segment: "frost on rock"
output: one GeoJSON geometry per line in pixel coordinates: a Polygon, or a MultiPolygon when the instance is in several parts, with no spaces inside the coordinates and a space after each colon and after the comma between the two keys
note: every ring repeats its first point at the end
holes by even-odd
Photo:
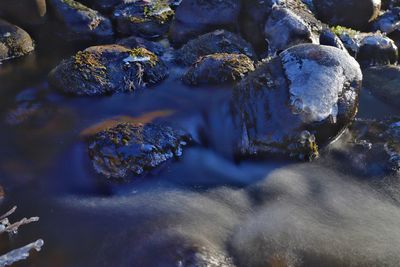
{"type": "Polygon", "coordinates": [[[361,71],[355,71],[350,66],[359,65],[355,60],[338,49],[327,47],[323,47],[322,52],[317,54],[311,54],[307,59],[307,49],[301,55],[293,53],[290,49],[281,54],[281,58],[286,75],[289,82],[289,88],[290,98],[289,102],[293,112],[298,114],[302,114],[305,122],[321,121],[330,117],[335,123],[338,112],[338,104],[339,96],[343,94],[349,94],[346,89],[347,82],[361,77],[361,71]],[[337,59],[328,58],[324,58],[323,49],[328,50],[335,49],[338,55],[337,59]]]}
{"type": "Polygon", "coordinates": [[[4,255],[0,256],[0,267],[7,266],[14,264],[16,262],[27,259],[29,257],[29,253],[33,250],[40,251],[43,245],[44,245],[44,241],[41,239],[36,240],[36,241],[17,249],[13,250],[9,252],[4,255]]]}

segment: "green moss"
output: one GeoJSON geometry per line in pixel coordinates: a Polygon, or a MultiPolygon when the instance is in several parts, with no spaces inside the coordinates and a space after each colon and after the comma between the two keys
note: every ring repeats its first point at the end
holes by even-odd
{"type": "Polygon", "coordinates": [[[70,7],[74,9],[82,11],[92,12],[94,11],[84,5],[76,1],[72,0],[62,0],[62,2],[66,4],[70,7]]]}
{"type": "Polygon", "coordinates": [[[135,58],[140,57],[148,57],[149,59],[149,64],[154,67],[158,62],[158,57],[153,53],[144,48],[140,47],[132,49],[129,51],[129,55],[135,58]]]}
{"type": "Polygon", "coordinates": [[[350,28],[348,28],[341,26],[338,25],[338,26],[331,27],[332,32],[339,36],[343,34],[347,34],[351,37],[355,37],[359,32],[350,28]]]}
{"type": "Polygon", "coordinates": [[[106,73],[107,68],[100,62],[99,55],[85,51],[80,51],[73,57],[74,61],[74,65],[77,70],[81,72],[82,76],[87,80],[93,79],[101,84],[107,84],[106,73]]]}

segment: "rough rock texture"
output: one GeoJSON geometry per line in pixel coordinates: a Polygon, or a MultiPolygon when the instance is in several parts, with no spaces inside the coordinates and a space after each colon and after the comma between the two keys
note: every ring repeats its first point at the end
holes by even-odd
{"type": "Polygon", "coordinates": [[[393,118],[380,121],[376,120],[370,120],[356,119],[342,139],[338,148],[333,147],[332,152],[342,159],[346,160],[346,164],[351,166],[352,171],[356,171],[362,175],[377,175],[400,174],[400,118],[393,118]]]}
{"type": "Polygon", "coordinates": [[[11,24],[4,20],[0,19],[0,62],[4,60],[18,57],[26,55],[34,50],[34,45],[33,41],[27,32],[17,26],[11,24]]]}
{"type": "Polygon", "coordinates": [[[305,159],[310,159],[318,156],[318,146],[325,145],[336,138],[354,118],[357,111],[359,89],[361,88],[362,75],[359,65],[349,54],[337,48],[308,44],[295,46],[284,51],[280,55],[262,63],[235,88],[232,103],[232,112],[235,119],[236,128],[241,131],[237,146],[237,153],[244,155],[256,155],[269,154],[288,155],[305,159]]]}
{"type": "Polygon", "coordinates": [[[374,67],[368,68],[363,71],[364,77],[363,86],[368,89],[376,96],[382,99],[387,103],[391,104],[396,107],[400,107],[400,67],[396,66],[381,66],[379,67],[374,67]]]}
{"type": "Polygon", "coordinates": [[[46,4],[46,0],[17,0],[19,1],[11,0],[0,0],[0,16],[7,18],[13,21],[23,25],[28,24],[35,24],[42,23],[46,14],[47,10],[46,4]]]}
{"type": "Polygon", "coordinates": [[[117,41],[117,44],[130,48],[130,49],[139,48],[139,47],[144,48],[152,52],[158,56],[162,56],[166,51],[166,50],[160,43],[149,41],[143,38],[134,36],[124,38],[117,41]]]}
{"type": "Polygon", "coordinates": [[[166,65],[153,53],[143,48],[130,49],[119,45],[106,45],[102,46],[93,46],[79,52],[70,58],[61,62],[49,75],[51,85],[57,89],[69,94],[80,95],[100,95],[109,94],[117,92],[128,92],[158,83],[168,75],[168,71],[166,65]]]}
{"type": "Polygon", "coordinates": [[[98,12],[74,0],[49,0],[49,4],[62,30],[59,34],[65,39],[73,41],[95,41],[104,42],[112,40],[113,34],[112,24],[109,19],[105,17],[98,12]]]}
{"type": "Polygon", "coordinates": [[[113,13],[113,19],[116,23],[117,30],[120,34],[127,35],[136,35],[147,38],[156,38],[165,34],[169,29],[169,24],[174,15],[174,11],[170,7],[167,1],[163,0],[156,0],[149,2],[135,2],[124,4],[117,6],[113,13]]]}
{"type": "Polygon", "coordinates": [[[398,57],[398,49],[393,40],[387,37],[383,36],[379,34],[369,35],[361,39],[360,44],[359,50],[357,55],[357,59],[362,66],[369,66],[382,65],[393,64],[397,63],[398,57]]]}
{"type": "Polygon", "coordinates": [[[95,135],[89,142],[89,155],[92,161],[94,167],[97,172],[109,178],[127,179],[131,176],[139,175],[146,171],[150,170],[175,157],[181,156],[183,147],[190,141],[190,137],[183,132],[175,130],[171,127],[160,124],[135,124],[123,123],[115,127],[101,132],[95,135]]]}
{"type": "Polygon", "coordinates": [[[317,12],[318,18],[324,22],[334,26],[339,25],[355,29],[362,30],[366,29],[369,23],[375,19],[379,14],[381,6],[381,0],[345,0],[347,1],[339,0],[313,0],[314,5],[317,12]]]}
{"type": "Polygon", "coordinates": [[[233,54],[221,53],[219,54],[213,54],[202,57],[187,71],[183,78],[183,82],[189,85],[208,84],[214,84],[237,81],[241,79],[250,72],[254,70],[254,62],[248,57],[241,54],[233,54]]]}
{"type": "Polygon", "coordinates": [[[243,54],[249,57],[254,60],[256,57],[251,45],[244,40],[239,36],[233,33],[223,30],[218,30],[202,35],[197,38],[190,41],[178,50],[176,51],[175,56],[175,61],[179,64],[186,65],[186,66],[194,64],[201,56],[218,53],[243,54]]]}
{"type": "Polygon", "coordinates": [[[208,1],[200,0],[184,0],[179,6],[176,11],[175,17],[171,27],[169,35],[171,43],[176,46],[181,46],[196,36],[218,29],[224,28],[230,30],[235,30],[240,10],[240,0],[212,0],[208,1]]]}

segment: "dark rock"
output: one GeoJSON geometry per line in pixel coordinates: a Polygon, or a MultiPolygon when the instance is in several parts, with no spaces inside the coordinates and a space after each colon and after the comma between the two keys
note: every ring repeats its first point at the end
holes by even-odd
{"type": "Polygon", "coordinates": [[[381,0],[382,10],[393,9],[391,8],[399,7],[400,5],[400,1],[398,0],[381,0]]]}
{"type": "Polygon", "coordinates": [[[185,133],[164,125],[151,123],[147,124],[133,124],[125,123],[97,134],[89,141],[89,154],[94,167],[97,172],[109,178],[122,179],[127,179],[131,176],[137,176],[158,166],[175,157],[181,156],[183,147],[190,141],[190,137],[185,133]]]}
{"type": "Polygon", "coordinates": [[[319,41],[321,45],[325,45],[335,47],[348,52],[345,46],[340,38],[330,29],[324,29],[321,33],[319,39],[319,41]]]}
{"type": "Polygon", "coordinates": [[[364,77],[363,86],[368,89],[376,96],[380,98],[386,102],[396,107],[400,107],[400,67],[396,66],[382,66],[378,67],[374,67],[368,68],[363,71],[364,77]]]}
{"type": "Polygon", "coordinates": [[[143,38],[134,36],[124,38],[117,41],[117,44],[132,49],[141,47],[146,49],[152,52],[158,56],[162,56],[166,51],[166,49],[159,43],[147,40],[143,38]]]}
{"type": "Polygon", "coordinates": [[[34,45],[33,41],[27,32],[17,26],[11,24],[6,21],[0,19],[0,62],[4,60],[23,56],[33,51],[34,49],[34,45]]]}
{"type": "Polygon", "coordinates": [[[62,30],[59,34],[65,39],[69,41],[73,41],[106,42],[112,40],[113,36],[113,31],[111,21],[96,11],[74,0],[50,0],[49,4],[62,30]]]}
{"type": "Polygon", "coordinates": [[[393,40],[387,37],[383,36],[379,34],[365,36],[360,42],[360,47],[357,55],[357,59],[362,66],[367,66],[384,65],[393,64],[397,63],[398,55],[398,49],[393,40]]]}
{"type": "Polygon", "coordinates": [[[370,176],[396,174],[400,173],[400,118],[393,118],[380,121],[376,120],[370,120],[356,119],[354,123],[349,127],[349,131],[344,134],[339,143],[334,145],[331,149],[331,152],[341,159],[345,161],[347,166],[361,175],[370,176]]]}
{"type": "Polygon", "coordinates": [[[202,35],[195,39],[190,41],[178,50],[176,51],[175,56],[175,61],[179,64],[188,66],[193,64],[202,56],[218,53],[243,54],[249,57],[254,60],[256,57],[251,45],[244,40],[239,36],[233,33],[223,30],[216,30],[216,31],[202,35]]]}
{"type": "Polygon", "coordinates": [[[233,30],[237,28],[237,22],[240,10],[240,0],[212,0],[208,1],[200,0],[184,0],[179,6],[176,11],[176,14],[173,22],[171,26],[169,35],[171,43],[175,46],[180,46],[197,36],[214,30],[224,28],[224,29],[233,30]]]}
{"type": "Polygon", "coordinates": [[[43,23],[47,10],[46,4],[46,0],[17,0],[19,1],[11,0],[0,0],[0,15],[12,21],[22,25],[29,24],[29,25],[43,23]]]}
{"type": "Polygon", "coordinates": [[[102,12],[109,13],[118,5],[123,3],[125,1],[123,0],[81,0],[78,2],[82,2],[84,5],[89,6],[89,7],[102,12]]]}
{"type": "Polygon", "coordinates": [[[268,61],[262,63],[235,88],[231,107],[236,129],[240,132],[237,142],[237,154],[251,156],[257,156],[265,154],[284,155],[306,159],[312,159],[318,155],[318,146],[326,145],[337,137],[351,122],[356,115],[359,91],[361,87],[362,74],[358,63],[347,53],[337,48],[307,44],[303,44],[290,48],[268,61]]]}
{"type": "Polygon", "coordinates": [[[394,8],[385,12],[375,20],[371,28],[375,31],[380,31],[383,33],[389,34],[400,29],[400,8],[394,8]]]}
{"type": "Polygon", "coordinates": [[[147,38],[156,38],[162,36],[168,31],[170,22],[174,16],[174,12],[170,7],[167,1],[160,0],[148,2],[142,1],[124,4],[117,6],[113,13],[113,18],[116,23],[117,29],[118,32],[123,35],[136,35],[147,38]]]}
{"type": "Polygon", "coordinates": [[[57,89],[69,94],[78,95],[99,95],[110,94],[118,92],[129,92],[158,83],[168,75],[168,70],[165,64],[153,53],[143,48],[130,49],[119,45],[105,45],[103,46],[93,46],[79,52],[74,56],[67,60],[62,61],[49,75],[50,84],[57,89]]]}
{"type": "Polygon", "coordinates": [[[348,0],[344,1],[340,0],[313,0],[314,5],[319,19],[326,23],[334,26],[339,25],[359,30],[365,30],[370,22],[374,20],[379,14],[381,6],[381,0],[348,0]]]}
{"type": "Polygon", "coordinates": [[[183,82],[189,85],[208,84],[214,84],[237,81],[241,79],[250,72],[254,70],[254,62],[248,57],[241,54],[232,54],[222,53],[220,54],[213,54],[202,57],[187,71],[183,78],[183,82]]]}

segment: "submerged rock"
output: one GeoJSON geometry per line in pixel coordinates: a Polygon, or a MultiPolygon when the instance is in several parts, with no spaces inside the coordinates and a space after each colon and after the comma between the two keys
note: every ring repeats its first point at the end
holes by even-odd
{"type": "Polygon", "coordinates": [[[0,0],[0,16],[3,16],[13,21],[17,21],[17,23],[22,25],[29,24],[36,24],[43,23],[45,15],[47,11],[46,0],[17,0],[19,1],[11,0],[0,0]]]}
{"type": "Polygon", "coordinates": [[[290,48],[268,61],[262,63],[235,88],[231,107],[236,129],[240,132],[237,142],[237,154],[251,156],[267,154],[288,155],[305,159],[312,159],[318,155],[318,146],[326,145],[337,137],[351,122],[357,113],[358,95],[361,87],[362,75],[359,65],[348,53],[333,47],[304,44],[290,48]]]}
{"type": "Polygon", "coordinates": [[[316,10],[319,19],[320,19],[324,22],[334,26],[339,25],[359,30],[363,30],[367,28],[368,24],[376,18],[379,14],[381,6],[381,0],[345,0],[347,1],[339,0],[313,0],[314,6],[316,10]]]}
{"type": "Polygon", "coordinates": [[[136,124],[124,123],[112,128],[101,132],[92,137],[89,143],[89,155],[92,161],[94,167],[97,172],[109,178],[123,179],[127,179],[131,176],[139,175],[156,167],[175,157],[181,156],[183,147],[190,141],[190,137],[184,132],[175,130],[168,126],[160,124],[136,124]]]}
{"type": "Polygon", "coordinates": [[[111,40],[113,36],[113,31],[111,21],[96,11],[74,0],[50,0],[49,3],[53,11],[56,18],[60,24],[60,27],[64,30],[60,33],[63,38],[72,41],[96,41],[105,42],[111,40]]]}
{"type": "Polygon", "coordinates": [[[241,79],[250,72],[254,70],[254,62],[248,57],[241,54],[233,54],[221,53],[219,54],[213,54],[202,57],[187,71],[183,78],[183,82],[189,85],[208,84],[214,84],[237,81],[241,79]]]}
{"type": "Polygon", "coordinates": [[[331,149],[331,152],[346,162],[345,165],[362,175],[368,176],[394,174],[400,174],[400,118],[393,118],[380,121],[376,120],[370,120],[356,119],[349,129],[349,131],[341,138],[342,140],[331,149]]]}
{"type": "Polygon", "coordinates": [[[28,33],[19,27],[9,23],[7,21],[0,19],[0,62],[9,59],[23,56],[33,51],[34,49],[34,45],[33,41],[28,33]]]}
{"type": "Polygon", "coordinates": [[[233,33],[223,30],[218,30],[202,35],[197,38],[190,41],[178,50],[176,51],[175,56],[175,61],[179,64],[188,66],[193,64],[202,56],[218,53],[243,54],[254,60],[256,57],[255,53],[252,48],[252,46],[239,36],[233,33]]]}
{"type": "Polygon", "coordinates": [[[130,49],[119,45],[105,45],[103,46],[93,46],[79,52],[70,58],[61,62],[49,75],[49,81],[52,86],[66,93],[76,95],[89,95],[87,96],[110,94],[118,92],[130,92],[144,87],[153,85],[164,79],[168,74],[168,70],[165,64],[153,53],[143,48],[130,49]]]}
{"type": "Polygon", "coordinates": [[[235,30],[241,6],[239,0],[212,0],[208,1],[200,0],[184,0],[177,8],[175,17],[171,26],[169,35],[171,43],[176,46],[181,46],[196,36],[221,28],[229,30],[235,30]]]}
{"type": "Polygon", "coordinates": [[[162,36],[168,31],[170,22],[174,16],[174,12],[170,7],[167,1],[162,0],[149,1],[151,2],[141,1],[124,4],[117,6],[113,13],[113,18],[116,23],[117,31],[124,35],[136,35],[147,38],[154,38],[162,36]]]}
{"type": "Polygon", "coordinates": [[[400,107],[400,67],[396,66],[381,66],[379,67],[374,67],[368,68],[363,71],[364,77],[363,86],[368,89],[376,96],[386,102],[396,107],[400,107]]]}

